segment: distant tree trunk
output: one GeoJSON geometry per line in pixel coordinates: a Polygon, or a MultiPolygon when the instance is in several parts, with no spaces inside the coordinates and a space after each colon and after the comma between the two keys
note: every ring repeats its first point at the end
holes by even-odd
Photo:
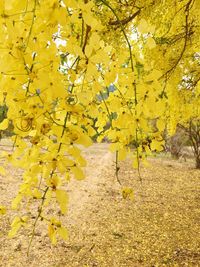
{"type": "Polygon", "coordinates": [[[196,160],[196,168],[199,169],[200,169],[200,157],[197,157],[196,160]]]}
{"type": "Polygon", "coordinates": [[[193,148],[193,150],[196,162],[196,168],[199,169],[200,169],[200,121],[198,121],[194,124],[191,119],[189,127],[189,134],[190,138],[193,148]]]}

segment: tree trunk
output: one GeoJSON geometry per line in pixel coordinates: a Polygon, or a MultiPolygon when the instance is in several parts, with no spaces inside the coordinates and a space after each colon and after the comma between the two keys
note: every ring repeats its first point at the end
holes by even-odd
{"type": "Polygon", "coordinates": [[[196,169],[200,169],[200,156],[197,156],[196,159],[196,169]]]}

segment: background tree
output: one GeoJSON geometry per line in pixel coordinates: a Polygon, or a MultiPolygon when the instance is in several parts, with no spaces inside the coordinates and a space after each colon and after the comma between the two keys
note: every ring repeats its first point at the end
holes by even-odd
{"type": "Polygon", "coordinates": [[[200,123],[199,119],[191,119],[188,123],[187,125],[180,125],[180,126],[184,131],[187,136],[188,136],[189,142],[190,143],[193,150],[194,155],[196,163],[196,168],[199,169],[200,169],[200,123]]]}

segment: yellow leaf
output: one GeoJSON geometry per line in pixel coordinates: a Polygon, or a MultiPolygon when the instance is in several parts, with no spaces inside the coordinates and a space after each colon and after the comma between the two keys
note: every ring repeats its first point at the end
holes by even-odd
{"type": "Polygon", "coordinates": [[[56,190],[56,197],[58,204],[59,202],[60,208],[62,213],[65,214],[67,210],[68,202],[68,196],[66,191],[62,190],[56,190]]]}
{"type": "Polygon", "coordinates": [[[14,237],[21,227],[22,226],[26,224],[28,219],[28,217],[26,216],[20,217],[16,216],[13,221],[11,225],[11,229],[8,234],[8,235],[10,238],[14,237]]]}
{"type": "Polygon", "coordinates": [[[8,237],[13,238],[17,233],[21,227],[21,223],[19,221],[18,224],[17,224],[13,227],[12,228],[9,232],[8,235],[8,237]]]}
{"type": "Polygon", "coordinates": [[[22,199],[22,195],[20,194],[19,194],[13,199],[12,204],[12,209],[17,209],[19,204],[20,203],[22,199]]]}
{"type": "Polygon", "coordinates": [[[90,137],[85,134],[83,135],[81,135],[76,141],[77,144],[80,144],[85,146],[86,147],[90,146],[91,144],[92,146],[92,141],[90,137]]]}
{"type": "Polygon", "coordinates": [[[123,188],[122,193],[123,198],[125,199],[129,199],[133,200],[134,196],[133,194],[133,190],[134,189],[130,188],[126,187],[128,188],[123,188]]]}
{"type": "Polygon", "coordinates": [[[80,149],[76,148],[78,147],[73,146],[68,149],[68,153],[72,155],[73,157],[78,158],[79,157],[81,152],[80,149]]]}
{"type": "Polygon", "coordinates": [[[85,167],[87,165],[87,161],[81,156],[77,158],[77,162],[79,163],[81,167],[85,167]]]}
{"type": "Polygon", "coordinates": [[[65,179],[67,182],[70,181],[70,176],[69,172],[66,172],[65,177],[65,179]]]}
{"type": "Polygon", "coordinates": [[[145,19],[141,19],[139,24],[138,27],[138,31],[143,34],[150,32],[154,32],[155,31],[155,27],[149,24],[145,19]]]}
{"type": "Polygon", "coordinates": [[[146,44],[149,49],[152,49],[156,47],[156,43],[154,39],[151,37],[149,39],[148,37],[146,44]]]}
{"type": "Polygon", "coordinates": [[[48,190],[45,197],[44,205],[47,206],[48,206],[51,200],[52,196],[52,191],[50,190],[48,190]]]}
{"type": "Polygon", "coordinates": [[[68,237],[68,233],[66,228],[61,226],[61,227],[58,228],[57,231],[60,236],[63,240],[66,240],[68,237]]]}
{"type": "Polygon", "coordinates": [[[152,140],[151,145],[150,143],[151,150],[162,151],[163,149],[163,147],[164,141],[162,141],[152,140]]]}
{"type": "Polygon", "coordinates": [[[6,214],[6,208],[4,206],[0,206],[0,214],[2,215],[6,214]]]}
{"type": "Polygon", "coordinates": [[[118,159],[121,160],[125,160],[127,155],[127,151],[124,147],[122,150],[121,148],[118,152],[118,159]]]}
{"type": "Polygon", "coordinates": [[[69,0],[71,1],[66,0],[62,1],[65,3],[65,6],[73,8],[78,8],[78,2],[74,0],[69,0]]]}
{"type": "Polygon", "coordinates": [[[82,170],[83,169],[81,169],[77,167],[74,167],[71,169],[76,179],[81,180],[85,178],[85,176],[82,170]]]}
{"type": "Polygon", "coordinates": [[[166,123],[165,121],[161,120],[157,120],[156,125],[159,131],[161,132],[165,129],[166,123]]]}
{"type": "Polygon", "coordinates": [[[48,186],[49,184],[53,189],[57,189],[55,188],[61,184],[61,179],[56,175],[54,175],[54,176],[50,178],[47,182],[48,186]]]}
{"type": "Polygon", "coordinates": [[[138,159],[136,157],[133,162],[133,165],[132,165],[134,169],[138,169],[139,165],[138,159]]]}
{"type": "Polygon", "coordinates": [[[74,157],[80,165],[84,167],[85,165],[86,167],[86,160],[82,157],[80,153],[81,153],[80,149],[76,148],[78,147],[73,146],[68,149],[68,153],[74,157]]]}
{"type": "Polygon", "coordinates": [[[36,188],[35,188],[32,193],[34,198],[40,199],[42,196],[41,192],[36,188]]]}
{"type": "Polygon", "coordinates": [[[141,19],[141,20],[138,26],[138,29],[140,33],[144,33],[148,32],[148,24],[145,19],[141,19]]]}
{"type": "Polygon", "coordinates": [[[109,148],[111,152],[114,152],[121,149],[122,148],[122,144],[118,142],[114,143],[112,143],[109,148]]]}
{"type": "Polygon", "coordinates": [[[54,225],[50,224],[49,223],[48,230],[48,234],[52,244],[55,245],[57,242],[56,235],[56,231],[54,227],[54,225]]]}
{"type": "Polygon", "coordinates": [[[6,130],[8,128],[9,124],[9,120],[8,119],[4,119],[3,122],[0,123],[0,130],[6,130]]]}
{"type": "MultiPolygon", "coordinates": [[[[149,73],[151,74],[149,74],[145,77],[146,81],[155,80],[159,79],[161,77],[162,73],[158,70],[154,69],[154,70],[149,73]]],[[[153,97],[153,94],[152,95],[153,97]]]]}

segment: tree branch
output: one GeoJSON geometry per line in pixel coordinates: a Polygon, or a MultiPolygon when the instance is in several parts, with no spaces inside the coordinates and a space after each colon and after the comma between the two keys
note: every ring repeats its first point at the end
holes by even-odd
{"type": "Polygon", "coordinates": [[[124,19],[119,21],[120,20],[113,21],[111,21],[110,20],[109,25],[116,26],[120,26],[120,24],[123,25],[125,25],[131,21],[138,15],[140,14],[141,10],[140,8],[139,10],[138,10],[133,14],[127,18],[124,19]]]}
{"type": "Polygon", "coordinates": [[[170,79],[169,78],[178,65],[182,58],[185,52],[187,46],[188,40],[188,38],[190,34],[189,21],[189,17],[190,13],[189,12],[191,8],[191,4],[193,4],[193,0],[189,0],[187,4],[185,6],[185,29],[184,44],[180,54],[178,58],[172,67],[163,74],[159,79],[163,79],[161,78],[166,77],[166,79],[170,79]]]}

